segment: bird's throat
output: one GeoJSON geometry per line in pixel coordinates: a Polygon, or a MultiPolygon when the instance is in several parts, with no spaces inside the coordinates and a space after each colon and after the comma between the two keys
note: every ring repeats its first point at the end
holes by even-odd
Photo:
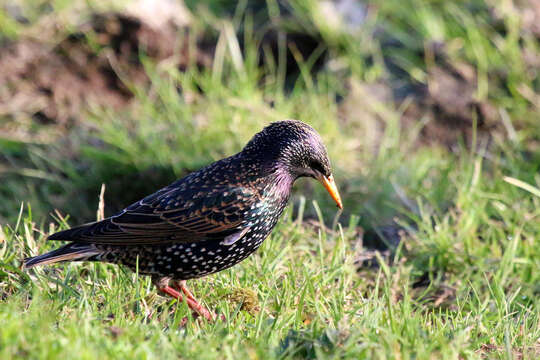
{"type": "Polygon", "coordinates": [[[283,168],[278,168],[273,175],[275,177],[273,181],[270,182],[270,188],[268,189],[268,193],[275,197],[285,201],[288,201],[292,188],[295,178],[290,172],[283,168]]]}

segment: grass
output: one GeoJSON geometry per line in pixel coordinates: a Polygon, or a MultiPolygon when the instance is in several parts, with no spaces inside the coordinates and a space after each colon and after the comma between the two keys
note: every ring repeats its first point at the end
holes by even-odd
{"type": "MultiPolygon", "coordinates": [[[[378,10],[368,16],[362,32],[325,22],[315,1],[291,1],[284,9],[268,0],[268,17],[288,31],[300,29],[320,39],[320,47],[310,59],[295,53],[297,72],[291,75],[282,57],[272,58],[254,21],[262,15],[242,2],[230,20],[216,9],[230,9],[225,0],[200,7],[188,1],[199,16],[195,28],[218,41],[211,69],[190,67],[184,73],[139,54],[152,86],[140,87],[123,78],[135,95],[132,104],[121,111],[94,107],[74,126],[64,133],[53,126],[32,124],[28,139],[0,136],[1,216],[0,247],[0,358],[145,358],[251,359],[326,358],[424,359],[533,358],[540,356],[540,188],[539,107],[530,94],[539,88],[538,78],[525,62],[524,51],[538,51],[538,41],[520,25],[518,8],[476,0],[462,3],[410,1],[375,2],[378,10]],[[106,184],[105,200],[107,215],[180,176],[236,151],[265,123],[285,118],[298,118],[315,126],[327,144],[345,205],[345,213],[339,216],[326,193],[314,181],[300,180],[286,214],[259,251],[232,269],[189,283],[193,291],[209,307],[227,318],[212,324],[191,318],[186,306],[157,295],[149,280],[120,267],[104,264],[68,264],[22,271],[20,259],[54,248],[58,244],[44,241],[49,233],[95,218],[101,184],[106,184]],[[412,128],[400,121],[414,97],[407,97],[402,104],[370,99],[351,112],[344,112],[341,99],[347,99],[355,86],[377,83],[415,87],[428,84],[433,59],[423,51],[434,41],[445,43],[450,64],[467,63],[478,72],[477,99],[491,101],[502,115],[503,131],[492,130],[489,144],[482,140],[473,117],[470,143],[463,138],[453,146],[421,145],[422,127],[435,119],[423,118],[412,128]],[[390,252],[374,253],[370,266],[365,261],[368,233],[380,235],[385,227],[402,230],[401,243],[390,252]],[[332,60],[334,65],[316,69],[317,55],[332,60]],[[490,8],[498,10],[502,17],[494,22],[490,8]],[[257,55],[262,47],[263,62],[257,55]]],[[[34,8],[29,14],[29,24],[17,23],[0,10],[3,37],[13,40],[33,32],[40,15],[34,8]]],[[[60,1],[51,8],[62,13],[62,22],[73,15],[69,4],[60,1]]],[[[0,117],[7,124],[13,119],[0,117]]]]}

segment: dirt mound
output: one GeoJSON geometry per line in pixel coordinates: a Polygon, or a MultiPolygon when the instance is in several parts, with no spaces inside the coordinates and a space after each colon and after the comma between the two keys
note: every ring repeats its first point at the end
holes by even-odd
{"type": "MultiPolygon", "coordinates": [[[[126,84],[140,85],[149,82],[139,58],[143,54],[157,61],[172,59],[175,65],[181,68],[188,66],[191,52],[196,50],[190,48],[189,31],[183,31],[172,25],[157,27],[136,16],[109,13],[93,15],[88,22],[80,26],[78,30],[54,46],[50,46],[40,40],[22,39],[3,47],[0,57],[0,116],[32,118],[40,123],[55,123],[68,127],[79,119],[88,105],[94,105],[118,108],[127,104],[133,95],[126,84]]],[[[211,58],[197,49],[196,63],[200,65],[208,65],[211,58]]]]}
{"type": "Polygon", "coordinates": [[[420,92],[415,101],[406,110],[403,117],[405,126],[414,126],[424,116],[428,116],[431,120],[422,128],[420,141],[424,143],[439,143],[449,146],[453,146],[462,138],[466,144],[471,144],[475,123],[478,136],[488,139],[491,133],[499,128],[500,123],[496,108],[487,100],[478,100],[476,96],[477,86],[477,78],[475,70],[469,65],[464,63],[459,65],[435,65],[429,69],[427,84],[420,92]]]}
{"type": "Polygon", "coordinates": [[[376,83],[365,83],[351,79],[348,84],[348,94],[340,104],[340,116],[343,121],[354,122],[361,133],[365,134],[364,143],[376,150],[385,128],[383,117],[393,117],[383,109],[390,103],[403,109],[399,119],[401,128],[405,130],[414,129],[423,121],[417,141],[419,145],[441,144],[450,148],[462,141],[467,145],[471,145],[475,125],[478,138],[481,142],[489,141],[495,132],[502,131],[500,117],[496,108],[489,99],[479,100],[477,96],[478,81],[476,71],[471,65],[465,63],[455,64],[442,60],[427,69],[427,78],[425,83],[405,86],[405,91],[395,79],[376,83]]]}

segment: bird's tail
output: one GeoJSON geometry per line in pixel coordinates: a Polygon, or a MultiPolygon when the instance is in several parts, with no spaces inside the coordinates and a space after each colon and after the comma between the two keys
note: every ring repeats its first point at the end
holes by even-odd
{"type": "Polygon", "coordinates": [[[30,268],[39,265],[44,265],[64,261],[77,261],[88,260],[95,256],[103,253],[102,251],[96,248],[94,244],[75,243],[71,243],[64,246],[44,254],[24,259],[24,268],[30,268]]]}

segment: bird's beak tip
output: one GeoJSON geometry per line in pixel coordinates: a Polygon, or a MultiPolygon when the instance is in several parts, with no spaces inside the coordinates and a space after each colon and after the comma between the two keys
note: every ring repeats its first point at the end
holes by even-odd
{"type": "Polygon", "coordinates": [[[330,195],[336,203],[337,207],[341,210],[343,209],[343,206],[341,198],[333,177],[333,175],[331,175],[327,177],[325,176],[321,176],[319,180],[323,185],[329,193],[330,195]]]}

